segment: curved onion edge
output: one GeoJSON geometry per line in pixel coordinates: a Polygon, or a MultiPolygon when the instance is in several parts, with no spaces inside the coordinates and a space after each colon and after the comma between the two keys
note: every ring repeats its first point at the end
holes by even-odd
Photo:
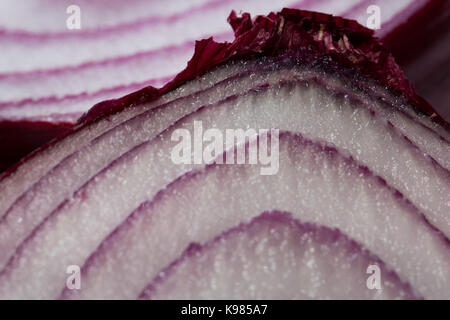
{"type": "MultiPolygon", "coordinates": [[[[239,18],[233,10],[227,19],[234,31],[235,37],[234,42],[216,42],[212,38],[196,41],[194,53],[186,68],[173,79],[160,89],[149,86],[118,99],[104,101],[95,105],[85,114],[78,121],[72,128],[66,123],[51,124],[50,128],[57,137],[42,146],[43,138],[29,148],[41,146],[17,162],[1,174],[0,180],[10,175],[23,163],[34,157],[35,154],[53,145],[67,136],[100,119],[121,111],[129,106],[147,103],[155,100],[164,94],[228,61],[236,59],[246,60],[261,56],[274,56],[301,47],[308,48],[312,54],[321,54],[330,56],[343,65],[363,75],[373,79],[396,95],[405,98],[414,108],[417,113],[424,114],[450,131],[450,125],[434,110],[432,106],[416,93],[412,84],[408,81],[390,53],[374,36],[374,31],[364,27],[355,21],[317,12],[285,8],[277,13],[272,12],[266,16],[261,15],[251,19],[250,13],[244,13],[239,18]]],[[[25,127],[30,134],[46,124],[25,120],[15,124],[0,120],[0,129],[13,127],[14,131],[25,127]]],[[[12,159],[18,155],[7,155],[6,159],[12,159]]]]}

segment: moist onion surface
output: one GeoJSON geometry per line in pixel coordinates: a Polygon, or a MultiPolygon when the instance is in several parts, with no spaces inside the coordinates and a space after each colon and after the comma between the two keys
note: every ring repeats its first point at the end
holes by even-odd
{"type": "MultiPolygon", "coordinates": [[[[315,12],[285,9],[253,19],[246,12],[239,17],[233,11],[228,19],[235,32],[235,40],[222,43],[209,39],[197,42],[194,55],[185,69],[159,90],[150,86],[118,99],[97,104],[63,135],[35,152],[3,174],[0,184],[0,297],[6,299],[30,299],[243,298],[312,298],[449,299],[450,273],[450,135],[447,122],[417,94],[389,52],[373,37],[373,32],[354,21],[315,12]],[[176,163],[173,159],[174,135],[183,132],[195,137],[199,123],[205,131],[212,128],[219,131],[254,129],[255,134],[227,143],[207,161],[176,163]],[[68,288],[66,268],[73,265],[81,267],[81,289],[68,288]],[[368,268],[375,265],[380,269],[382,288],[373,290],[366,283],[368,268]],[[251,150],[268,145],[271,163],[250,163],[251,150]],[[237,158],[244,151],[244,164],[223,164],[228,157],[237,158]],[[276,169],[272,174],[263,174],[269,165],[276,169]]],[[[187,155],[190,160],[196,160],[195,143],[187,155]]]]}

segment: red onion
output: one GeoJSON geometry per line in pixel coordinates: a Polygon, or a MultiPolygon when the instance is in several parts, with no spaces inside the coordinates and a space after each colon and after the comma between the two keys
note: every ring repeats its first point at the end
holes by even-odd
{"type": "MultiPolygon", "coordinates": [[[[367,298],[448,298],[450,281],[449,222],[450,188],[449,125],[418,95],[390,54],[373,36],[373,32],[353,21],[314,12],[286,9],[251,20],[249,13],[238,17],[234,12],[228,17],[237,37],[230,43],[218,43],[210,39],[197,42],[195,53],[185,69],[161,89],[147,87],[122,98],[98,103],[67,133],[39,150],[5,173],[0,183],[0,298],[93,298],[186,297],[190,287],[175,281],[183,272],[193,272],[200,260],[182,262],[185,250],[193,242],[213,248],[207,259],[220,259],[220,250],[231,250],[229,246],[217,248],[213,239],[266,211],[290,212],[294,220],[316,225],[312,229],[327,237],[336,229],[339,236],[330,240],[301,231],[320,245],[337,247],[333,254],[313,256],[321,264],[344,275],[359,274],[345,285],[311,267],[304,277],[316,277],[325,283],[323,288],[314,292],[307,288],[301,297],[322,298],[332,297],[349,298],[358,293],[367,298]],[[281,130],[279,136],[271,130],[269,152],[279,151],[279,157],[270,162],[273,175],[260,174],[268,163],[224,165],[220,163],[239,152],[239,148],[223,148],[227,153],[215,153],[215,161],[178,164],[173,161],[174,137],[180,129],[195,137],[198,122],[206,129],[211,128],[224,132],[228,129],[254,129],[260,135],[243,141],[249,158],[252,145],[261,148],[265,128],[281,130]],[[386,288],[377,295],[359,281],[368,263],[379,265],[386,288]],[[81,266],[81,290],[67,289],[65,269],[71,265],[81,266]],[[337,252],[342,252],[343,265],[332,262],[337,252]],[[162,273],[174,266],[173,278],[168,278],[162,273]],[[178,290],[169,292],[176,283],[178,290]]],[[[304,265],[302,249],[295,246],[293,233],[283,222],[275,226],[286,246],[272,263],[288,273],[285,254],[291,255],[295,262],[304,265]]],[[[202,297],[255,297],[251,290],[236,291],[236,296],[227,296],[227,290],[211,283],[196,286],[206,294],[202,297]]],[[[249,244],[266,242],[265,229],[252,222],[240,238],[249,237],[249,244]]],[[[244,244],[235,255],[249,260],[231,266],[253,268],[265,257],[252,255],[244,244]]],[[[275,281],[268,284],[267,297],[279,298],[277,285],[293,293],[292,282],[275,281]]],[[[207,271],[210,281],[227,283],[227,273],[207,271]]],[[[196,160],[196,141],[187,158],[196,160]]],[[[243,277],[256,286],[260,277],[243,277]]],[[[239,281],[238,272],[232,269],[231,281],[239,281]]],[[[294,274],[292,279],[305,279],[294,274]]]]}

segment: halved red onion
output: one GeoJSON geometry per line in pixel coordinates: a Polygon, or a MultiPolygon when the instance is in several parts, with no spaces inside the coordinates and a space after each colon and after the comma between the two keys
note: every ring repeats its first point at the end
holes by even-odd
{"type": "Polygon", "coordinates": [[[241,18],[232,13],[230,20],[236,34],[235,42],[222,44],[209,40],[198,42],[196,53],[186,69],[162,89],[147,88],[120,99],[96,105],[67,136],[48,145],[15,169],[8,171],[0,183],[1,191],[2,270],[0,274],[0,295],[5,298],[57,298],[64,288],[66,275],[63,271],[70,264],[86,265],[87,287],[69,295],[135,298],[162,268],[178,257],[191,241],[205,242],[229,228],[266,210],[290,211],[304,221],[339,229],[383,260],[404,281],[410,283],[413,292],[426,298],[447,297],[449,276],[449,220],[448,125],[439,117],[431,117],[435,111],[418,96],[390,55],[372,36],[371,31],[350,21],[322,14],[284,9],[281,13],[257,17],[253,22],[246,13],[241,18]],[[294,133],[282,135],[280,142],[280,172],[272,176],[261,176],[258,166],[213,166],[178,165],[171,160],[172,133],[183,128],[193,132],[197,120],[206,128],[214,127],[223,131],[229,128],[281,129],[294,133]],[[138,217],[154,219],[159,209],[145,214],[154,204],[148,200],[168,196],[161,204],[161,225],[148,223],[138,224],[155,230],[138,232],[128,221],[138,217]],[[160,265],[149,267],[140,248],[148,249],[147,236],[172,246],[157,245],[151,253],[170,260],[155,259],[160,265]],[[129,268],[132,261],[140,272],[109,272],[109,254],[118,268],[129,268]],[[101,281],[102,271],[108,277],[119,277],[120,292],[101,281]],[[121,260],[124,250],[139,257],[135,260],[121,260]],[[127,240],[108,241],[124,231],[127,240]],[[198,220],[176,214],[182,210],[186,215],[199,213],[198,220]],[[173,234],[175,223],[186,230],[173,234]],[[332,142],[336,147],[324,146],[320,141],[332,142]],[[173,232],[163,235],[165,224],[173,232]],[[210,172],[223,172],[219,178],[210,172]],[[203,81],[194,79],[204,73],[203,81]],[[100,286],[90,291],[91,284],[100,286]],[[176,189],[187,184],[193,187],[176,189]]]}

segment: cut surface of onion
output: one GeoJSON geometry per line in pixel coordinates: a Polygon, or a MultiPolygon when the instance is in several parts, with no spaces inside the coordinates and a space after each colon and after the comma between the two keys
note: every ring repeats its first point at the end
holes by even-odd
{"type": "Polygon", "coordinates": [[[178,259],[163,270],[147,287],[140,295],[140,299],[326,299],[412,299],[416,297],[407,285],[401,283],[395,273],[389,272],[381,261],[363,249],[355,242],[340,234],[338,230],[321,227],[311,224],[303,224],[288,214],[275,211],[262,213],[247,224],[242,224],[227,231],[203,245],[192,243],[178,259]],[[379,290],[368,290],[364,285],[367,281],[367,267],[380,268],[380,273],[385,276],[379,290]]]}
{"type": "MultiPolygon", "coordinates": [[[[144,190],[131,190],[135,197],[143,193],[143,199],[172,179],[176,178],[178,171],[170,168],[178,166],[170,163],[171,144],[153,143],[152,138],[174,123],[170,131],[178,130],[177,121],[201,121],[204,126],[212,126],[223,131],[233,127],[263,128],[272,126],[321,138],[351,152],[356,158],[389,181],[424,211],[428,219],[450,236],[450,229],[446,214],[446,206],[440,206],[448,200],[448,181],[445,169],[435,165],[421,154],[414,146],[393,128],[385,125],[366,105],[355,98],[350,98],[351,93],[347,93],[347,98],[341,98],[336,93],[340,88],[328,87],[316,79],[326,77],[316,72],[276,70],[261,73],[253,73],[252,79],[234,76],[198,93],[149,110],[117,126],[95,139],[89,144],[65,159],[12,204],[0,222],[1,255],[0,268],[5,264],[28,234],[75,193],[87,194],[87,190],[102,190],[102,184],[95,186],[105,175],[103,168],[109,176],[104,185],[112,185],[117,176],[124,176],[132,180],[133,173],[115,173],[118,167],[112,161],[129,151],[135,156],[117,160],[123,163],[132,163],[135,157],[146,159],[146,154],[157,153],[165,155],[160,161],[168,178],[158,185],[158,179],[152,179],[155,190],[140,183],[134,183],[144,190]],[[433,199],[417,191],[423,190],[425,179],[433,199]],[[409,163],[412,165],[394,169],[396,163],[409,163]],[[360,134],[361,123],[365,124],[364,132],[360,134]],[[387,139],[392,140],[388,148],[384,143],[387,139]],[[392,157],[399,148],[405,151],[392,157]],[[419,180],[413,176],[418,173],[424,178],[419,180]],[[280,104],[277,94],[285,97],[280,104]],[[227,96],[225,92],[234,92],[233,96],[227,96]],[[137,146],[138,150],[131,150],[137,146]]],[[[156,176],[161,169],[155,170],[157,161],[153,161],[154,168],[149,168],[148,176],[156,176]]],[[[160,136],[165,141],[169,141],[172,133],[165,133],[160,136]]],[[[103,191],[88,191],[95,194],[103,191]]]]}
{"type": "Polygon", "coordinates": [[[83,269],[84,289],[79,291],[65,290],[69,297],[90,298],[101,297],[135,299],[142,290],[143,279],[150,281],[167,265],[177,258],[190,242],[202,243],[241,222],[250,220],[262,211],[275,209],[290,212],[302,221],[315,223],[339,229],[385,261],[395,262],[394,270],[401,270],[399,276],[416,288],[420,286],[422,295],[429,298],[436,295],[446,296],[447,283],[429,282],[438,273],[446,278],[449,248],[443,237],[431,229],[416,210],[378,178],[356,163],[328,146],[294,135],[281,133],[279,149],[280,155],[280,170],[275,176],[264,176],[260,174],[260,166],[250,165],[212,165],[181,177],[163,190],[155,197],[142,205],[117,229],[105,241],[86,263],[83,269]],[[426,246],[426,255],[412,253],[416,250],[423,253],[426,246]],[[134,264],[129,261],[141,261],[141,264],[134,264]],[[419,282],[430,285],[423,286],[419,282]]]}
{"type": "MultiPolygon", "coordinates": [[[[359,274],[359,279],[364,279],[363,264],[376,256],[389,286],[378,296],[363,285],[352,291],[357,282],[348,283],[340,298],[360,294],[366,298],[449,298],[450,234],[450,156],[448,123],[434,115],[434,110],[418,96],[390,55],[373,37],[373,32],[353,22],[318,13],[286,9],[279,13],[252,19],[247,13],[238,18],[234,12],[228,17],[237,37],[233,43],[217,43],[210,39],[197,42],[195,53],[187,68],[161,89],[148,87],[122,98],[97,104],[68,133],[39,150],[3,176],[0,183],[0,298],[135,298],[193,242],[203,245],[231,228],[251,220],[262,212],[275,210],[290,213],[302,223],[311,223],[342,234],[337,251],[320,261],[330,269],[331,257],[340,257],[347,261],[352,241],[358,243],[355,264],[344,270],[334,265],[343,274],[359,274]],[[249,158],[251,146],[261,148],[265,130],[271,130],[271,157],[264,163],[226,165],[199,159],[196,150],[198,142],[188,151],[189,161],[180,164],[172,158],[176,147],[175,137],[180,131],[205,143],[202,134],[211,128],[226,135],[227,130],[242,130],[245,140],[228,142],[213,156],[220,157],[244,150],[249,158]],[[67,290],[65,269],[70,265],[82,266],[83,290],[67,290]],[[236,142],[241,148],[228,150],[236,142]]],[[[290,253],[301,262],[304,250],[289,243],[290,253]]],[[[208,259],[215,259],[217,250],[231,250],[227,240],[224,246],[207,252],[208,259]]],[[[180,268],[195,269],[200,257],[182,263],[180,268]]],[[[311,297],[328,297],[325,283],[316,295],[305,286],[311,297]]],[[[330,285],[338,283],[319,272],[313,274],[330,285]]],[[[274,254],[283,266],[286,252],[281,251],[274,254]]],[[[249,265],[255,266],[262,257],[252,256],[249,265]]],[[[163,283],[174,287],[176,276],[163,283]]],[[[291,230],[281,223],[277,228],[291,230]]],[[[242,246],[241,254],[251,249],[242,246]]],[[[255,243],[264,236],[256,234],[255,243]]],[[[243,297],[252,293],[241,291],[243,297]]]]}

